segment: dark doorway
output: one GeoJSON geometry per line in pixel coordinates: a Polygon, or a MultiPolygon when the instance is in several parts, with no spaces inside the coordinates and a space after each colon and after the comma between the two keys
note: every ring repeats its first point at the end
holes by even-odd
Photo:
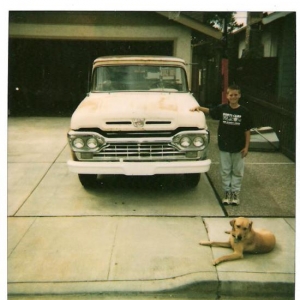
{"type": "Polygon", "coordinates": [[[169,56],[173,55],[173,41],[85,41],[25,39],[9,39],[9,45],[8,88],[8,106],[10,115],[45,116],[70,116],[74,110],[83,98],[88,90],[88,80],[93,60],[99,56],[114,55],[165,55],[169,56]]]}

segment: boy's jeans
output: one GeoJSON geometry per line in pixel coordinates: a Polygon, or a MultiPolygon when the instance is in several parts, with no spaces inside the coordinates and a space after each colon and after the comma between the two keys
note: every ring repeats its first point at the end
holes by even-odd
{"type": "Polygon", "coordinates": [[[220,170],[222,181],[222,186],[224,191],[228,191],[239,192],[241,189],[241,185],[244,172],[244,158],[243,160],[242,155],[240,152],[236,153],[232,153],[221,151],[220,152],[220,170]]]}

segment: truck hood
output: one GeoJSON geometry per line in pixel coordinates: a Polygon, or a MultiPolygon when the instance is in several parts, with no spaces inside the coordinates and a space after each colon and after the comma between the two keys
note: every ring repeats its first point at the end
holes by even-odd
{"type": "Polygon", "coordinates": [[[194,97],[189,93],[151,92],[116,92],[114,93],[91,93],[82,101],[73,114],[71,120],[71,129],[75,130],[82,128],[99,128],[104,131],[133,131],[174,130],[179,127],[197,127],[202,129],[206,128],[206,121],[203,112],[191,112],[190,109],[198,105],[194,97]]]}

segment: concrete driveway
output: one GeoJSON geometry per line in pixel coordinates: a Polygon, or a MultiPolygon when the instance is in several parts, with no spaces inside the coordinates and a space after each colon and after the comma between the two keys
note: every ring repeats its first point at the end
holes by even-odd
{"type": "Polygon", "coordinates": [[[243,262],[234,262],[214,267],[211,262],[213,258],[231,250],[227,249],[213,249],[199,246],[198,241],[205,239],[219,238],[226,239],[224,231],[229,229],[229,220],[206,176],[202,176],[199,186],[194,189],[188,189],[182,185],[181,175],[161,178],[110,176],[102,177],[98,188],[86,191],[80,184],[76,174],[69,173],[66,164],[69,154],[66,136],[68,130],[69,118],[9,118],[8,123],[8,289],[9,295],[24,294],[48,294],[122,292],[155,292],[188,289],[214,295],[239,293],[246,288],[252,294],[260,287],[260,292],[271,295],[279,286],[281,294],[292,294],[294,285],[294,260],[295,222],[293,218],[279,218],[255,219],[253,223],[276,231],[278,247],[269,256],[248,256],[243,262]]]}
{"type": "Polygon", "coordinates": [[[195,190],[186,188],[180,175],[174,175],[155,177],[104,176],[96,190],[85,190],[81,185],[76,174],[70,173],[67,168],[66,162],[70,154],[66,134],[68,130],[69,118],[15,118],[9,119],[8,134],[8,216],[71,216],[94,215],[141,215],[188,216],[223,216],[223,212],[205,175],[201,177],[201,182],[195,190]]]}

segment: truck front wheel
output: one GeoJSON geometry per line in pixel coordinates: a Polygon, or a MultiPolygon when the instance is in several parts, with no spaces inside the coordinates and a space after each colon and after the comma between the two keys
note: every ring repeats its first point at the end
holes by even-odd
{"type": "Polygon", "coordinates": [[[79,179],[82,185],[86,188],[92,188],[96,186],[97,176],[97,174],[78,174],[79,179]]]}
{"type": "Polygon", "coordinates": [[[185,182],[187,187],[191,188],[195,188],[198,184],[200,180],[201,176],[201,174],[199,173],[194,173],[190,174],[184,174],[185,178],[185,182]]]}

